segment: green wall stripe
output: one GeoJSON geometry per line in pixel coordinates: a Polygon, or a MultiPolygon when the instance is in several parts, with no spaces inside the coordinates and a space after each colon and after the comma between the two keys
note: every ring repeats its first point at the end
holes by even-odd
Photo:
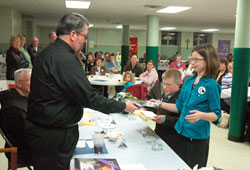
{"type": "Polygon", "coordinates": [[[150,60],[153,60],[156,68],[157,70],[158,64],[158,46],[147,46],[146,49],[146,62],[150,60]]]}
{"type": "Polygon", "coordinates": [[[230,117],[229,138],[234,139],[234,141],[237,141],[237,136],[240,141],[243,136],[244,131],[244,127],[245,117],[247,107],[248,85],[249,74],[250,52],[250,48],[235,48],[234,51],[234,61],[233,78],[232,93],[231,100],[230,117]]]}

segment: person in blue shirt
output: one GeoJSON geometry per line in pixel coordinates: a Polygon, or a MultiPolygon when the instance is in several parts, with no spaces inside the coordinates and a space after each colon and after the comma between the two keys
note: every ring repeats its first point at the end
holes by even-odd
{"type": "Polygon", "coordinates": [[[219,66],[219,62],[218,57],[215,50],[213,46],[209,45],[201,45],[194,48],[192,54],[191,60],[194,66],[195,74],[187,79],[182,87],[179,97],[175,104],[165,103],[163,102],[160,107],[169,111],[177,113],[180,113],[180,117],[175,125],[175,130],[182,136],[179,142],[180,156],[192,169],[197,163],[201,167],[205,167],[207,163],[209,148],[210,126],[210,121],[218,125],[221,116],[220,99],[221,86],[215,81],[215,77],[219,66]]]}
{"type": "Polygon", "coordinates": [[[128,87],[132,85],[134,85],[135,81],[134,74],[130,72],[125,72],[123,76],[123,81],[127,83],[124,84],[124,87],[122,91],[123,92],[125,92],[128,87]]]}
{"type": "Polygon", "coordinates": [[[111,61],[107,62],[106,67],[108,73],[119,73],[121,70],[121,68],[119,64],[115,59],[115,57],[113,53],[110,55],[110,60],[111,61]]]}

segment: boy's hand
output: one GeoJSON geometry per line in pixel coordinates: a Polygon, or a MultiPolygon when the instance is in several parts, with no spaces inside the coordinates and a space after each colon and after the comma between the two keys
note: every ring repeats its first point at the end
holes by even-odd
{"type": "Polygon", "coordinates": [[[154,99],[150,99],[149,102],[156,102],[158,100],[154,99]]]}
{"type": "Polygon", "coordinates": [[[153,119],[156,123],[161,124],[162,124],[164,119],[164,115],[156,115],[158,116],[154,117],[154,119],[153,119]]]}

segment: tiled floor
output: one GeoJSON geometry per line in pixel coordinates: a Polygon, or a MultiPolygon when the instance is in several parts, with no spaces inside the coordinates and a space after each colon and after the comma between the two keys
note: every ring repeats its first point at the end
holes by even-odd
{"type": "MultiPolygon", "coordinates": [[[[221,168],[225,170],[249,170],[250,150],[250,143],[238,143],[227,140],[228,130],[229,129],[224,129],[216,127],[213,124],[211,127],[210,149],[208,164],[210,166],[215,166],[221,168]]],[[[7,170],[7,160],[4,155],[5,154],[0,154],[0,170],[7,170]]],[[[4,147],[4,142],[2,138],[0,136],[0,147],[4,147]]],[[[150,123],[148,123],[152,126],[154,124],[150,123]]],[[[21,168],[24,169],[26,168],[21,168]]]]}

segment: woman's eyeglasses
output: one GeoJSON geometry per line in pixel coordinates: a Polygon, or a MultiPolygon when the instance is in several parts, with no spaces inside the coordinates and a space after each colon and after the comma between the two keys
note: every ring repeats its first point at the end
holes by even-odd
{"type": "Polygon", "coordinates": [[[206,60],[204,59],[192,58],[191,57],[191,61],[195,62],[196,63],[202,60],[206,60]]]}

